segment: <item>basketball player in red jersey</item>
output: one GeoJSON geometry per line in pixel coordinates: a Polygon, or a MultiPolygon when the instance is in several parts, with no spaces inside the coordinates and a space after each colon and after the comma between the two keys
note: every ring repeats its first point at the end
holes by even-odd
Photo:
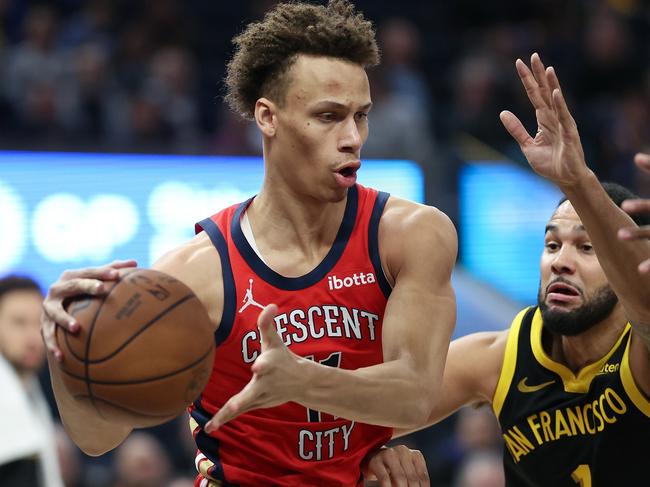
{"type": "MultiPolygon", "coordinates": [[[[277,5],[260,23],[251,24],[235,40],[236,51],[227,69],[228,100],[239,113],[254,119],[263,136],[265,179],[258,195],[198,223],[196,238],[160,259],[154,266],[186,282],[206,306],[214,323],[217,348],[212,377],[198,400],[190,407],[191,423],[198,449],[196,485],[358,485],[361,481],[360,465],[366,455],[390,439],[393,427],[410,428],[423,423],[437,402],[442,372],[455,318],[455,297],[449,280],[458,250],[455,229],[447,217],[436,209],[396,198],[355,183],[362,146],[368,135],[368,113],[372,106],[366,68],[379,63],[373,27],[347,0],[333,0],[326,6],[295,3],[277,5]]],[[[117,279],[118,268],[134,264],[124,262],[98,269],[68,271],[51,288],[44,304],[43,332],[52,360],[62,357],[55,340],[55,323],[74,332],[76,324],[63,308],[63,299],[83,293],[102,294],[104,280],[117,279]]],[[[59,383],[57,367],[51,367],[56,398],[65,426],[75,442],[86,452],[99,455],[121,443],[132,429],[108,424],[74,402],[59,383]]]]}

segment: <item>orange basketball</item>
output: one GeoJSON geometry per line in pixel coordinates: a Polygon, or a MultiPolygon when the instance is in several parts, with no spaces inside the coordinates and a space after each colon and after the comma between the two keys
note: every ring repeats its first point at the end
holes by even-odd
{"type": "Polygon", "coordinates": [[[214,355],[213,327],[204,307],[187,285],[162,272],[145,269],[132,269],[122,273],[118,281],[104,283],[112,288],[103,297],[83,297],[72,302],[67,309],[79,322],[82,328],[74,335],[58,327],[57,338],[65,360],[60,364],[62,380],[69,392],[77,399],[93,407],[99,415],[107,420],[136,427],[148,427],[168,421],[180,414],[187,405],[196,399],[205,386],[211,373],[214,355]]]}

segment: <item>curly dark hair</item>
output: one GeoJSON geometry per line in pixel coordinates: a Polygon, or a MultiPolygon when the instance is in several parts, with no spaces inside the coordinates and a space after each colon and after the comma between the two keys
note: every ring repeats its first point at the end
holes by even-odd
{"type": "Polygon", "coordinates": [[[326,6],[299,2],[281,3],[267,13],[262,21],[249,24],[243,32],[234,38],[235,52],[227,67],[225,99],[232,109],[246,118],[253,119],[255,102],[263,95],[281,105],[284,101],[287,82],[287,73],[299,54],[326,56],[350,61],[366,68],[379,64],[379,52],[372,23],[364,18],[362,13],[356,11],[354,5],[348,0],[330,0],[326,6]]]}

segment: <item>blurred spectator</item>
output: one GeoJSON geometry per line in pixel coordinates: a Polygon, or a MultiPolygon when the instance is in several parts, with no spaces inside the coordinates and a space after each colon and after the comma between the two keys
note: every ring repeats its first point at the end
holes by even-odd
{"type": "Polygon", "coordinates": [[[193,479],[189,478],[186,478],[178,477],[169,482],[166,486],[167,487],[193,487],[194,483],[193,479]]]}
{"type": "MultiPolygon", "coordinates": [[[[528,103],[512,67],[514,60],[538,49],[562,75],[565,93],[579,120],[588,159],[600,177],[634,186],[638,179],[628,163],[631,155],[648,142],[650,99],[650,18],[647,2],[602,0],[494,2],[487,6],[475,0],[440,3],[415,2],[397,5],[386,0],[358,0],[358,5],[375,21],[383,54],[382,68],[371,74],[377,105],[371,116],[371,133],[363,157],[393,157],[417,160],[427,173],[427,199],[453,214],[448,193],[455,185],[456,161],[462,159],[464,139],[521,160],[519,152],[498,122],[499,110],[528,103]]],[[[117,1],[103,0],[46,2],[45,6],[14,0],[0,0],[0,67],[3,85],[0,94],[0,144],[13,148],[46,149],[259,154],[259,140],[250,137],[248,127],[235,122],[219,99],[219,80],[231,47],[229,40],[242,20],[260,16],[278,0],[253,0],[224,6],[214,2],[181,2],[177,0],[117,1]]],[[[530,118],[522,121],[528,126],[534,122],[530,118]]]]}
{"type": "Polygon", "coordinates": [[[230,155],[234,154],[243,155],[262,155],[262,140],[259,134],[259,131],[253,122],[243,120],[241,116],[232,112],[227,106],[221,106],[218,110],[218,121],[219,128],[211,142],[209,148],[210,153],[221,155],[230,155]]]}
{"type": "Polygon", "coordinates": [[[72,14],[65,22],[62,28],[60,43],[64,47],[75,47],[84,44],[90,44],[97,45],[103,51],[107,53],[112,53],[115,41],[113,32],[115,19],[114,16],[114,6],[112,0],[91,0],[87,2],[82,2],[82,9],[78,12],[72,14]]]}
{"type": "Polygon", "coordinates": [[[473,453],[462,463],[454,487],[505,487],[505,480],[502,456],[492,452],[473,453]]]}
{"type": "Polygon", "coordinates": [[[0,382],[2,389],[0,396],[0,429],[2,437],[0,444],[0,484],[4,487],[63,487],[56,455],[55,434],[49,407],[41,389],[36,375],[45,358],[45,348],[40,335],[40,321],[42,294],[37,283],[26,277],[8,276],[0,280],[0,382]]]}
{"type": "Polygon", "coordinates": [[[432,474],[432,478],[446,484],[450,484],[456,473],[465,460],[478,453],[495,453],[499,458],[499,465],[502,471],[501,462],[502,441],[498,422],[489,406],[473,407],[463,407],[455,416],[456,420],[454,434],[439,443],[429,463],[432,474]]]}
{"type": "Polygon", "coordinates": [[[155,437],[145,431],[135,431],[124,441],[116,451],[115,464],[115,482],[112,487],[157,487],[164,486],[169,480],[171,472],[170,462],[166,452],[155,437]]]}
{"type": "Polygon", "coordinates": [[[70,60],[68,81],[62,91],[67,93],[68,102],[65,106],[62,113],[62,120],[69,134],[82,144],[87,140],[89,144],[99,144],[106,133],[109,121],[110,105],[115,90],[108,63],[108,52],[98,43],[86,43],[74,48],[68,54],[70,60]]]}
{"type": "Polygon", "coordinates": [[[390,92],[405,98],[411,98],[411,102],[422,111],[424,116],[431,116],[431,94],[421,70],[417,66],[419,56],[421,48],[421,35],[415,24],[406,18],[393,17],[389,19],[382,24],[378,32],[379,43],[382,50],[382,67],[387,88],[390,92]]]}
{"type": "Polygon", "coordinates": [[[393,90],[389,86],[386,72],[380,68],[376,68],[369,73],[373,105],[369,118],[370,131],[368,139],[361,152],[367,158],[403,158],[413,160],[425,165],[434,163],[434,147],[429,118],[422,110],[416,99],[393,90]]]}
{"type": "Polygon", "coordinates": [[[614,94],[625,92],[631,87],[638,86],[644,64],[635,58],[634,45],[630,30],[625,24],[624,19],[605,7],[597,8],[588,19],[583,39],[583,50],[578,79],[575,88],[582,100],[589,101],[597,101],[603,97],[610,98],[614,94]]]}
{"type": "Polygon", "coordinates": [[[68,436],[62,426],[57,425],[55,429],[56,447],[59,464],[62,477],[65,487],[81,487],[81,455],[80,451],[68,436]]]}
{"type": "Polygon", "coordinates": [[[156,52],[151,62],[149,76],[144,88],[145,93],[155,106],[159,107],[161,119],[170,129],[173,146],[176,151],[191,152],[195,149],[199,137],[198,116],[198,109],[196,105],[195,86],[195,67],[192,53],[182,47],[167,47],[156,52]]]}
{"type": "Polygon", "coordinates": [[[6,30],[7,27],[5,19],[10,6],[10,0],[0,0],[0,19],[2,19],[0,22],[0,49],[2,49],[8,42],[6,30]]]}
{"type": "Polygon", "coordinates": [[[489,450],[500,450],[501,446],[501,432],[497,421],[491,408],[487,406],[479,407],[465,407],[459,413],[459,417],[456,426],[456,440],[462,452],[471,452],[489,450]]]}
{"type": "Polygon", "coordinates": [[[5,92],[15,118],[14,121],[28,131],[35,131],[41,134],[50,134],[60,129],[60,116],[63,100],[57,96],[64,80],[65,68],[64,59],[56,47],[56,39],[58,26],[56,14],[51,8],[44,6],[36,6],[28,13],[24,25],[25,40],[17,45],[9,48],[7,52],[5,84],[5,92]]]}
{"type": "Polygon", "coordinates": [[[495,122],[500,111],[504,106],[502,97],[501,74],[498,70],[498,65],[488,52],[476,52],[461,58],[452,73],[453,93],[453,109],[448,119],[451,133],[465,133],[484,141],[489,140],[496,142],[507,141],[508,134],[495,122]]]}
{"type": "Polygon", "coordinates": [[[146,68],[151,55],[155,49],[147,23],[138,19],[133,20],[129,19],[129,22],[123,25],[117,40],[113,69],[121,87],[127,92],[130,93],[135,91],[142,86],[146,77],[146,68]]]}

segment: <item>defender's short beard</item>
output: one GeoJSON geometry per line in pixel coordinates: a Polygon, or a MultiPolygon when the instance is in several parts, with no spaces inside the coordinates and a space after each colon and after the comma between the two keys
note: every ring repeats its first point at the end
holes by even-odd
{"type": "Polygon", "coordinates": [[[618,298],[609,285],[606,285],[597,290],[593,297],[587,301],[581,306],[575,309],[567,311],[560,309],[549,309],[544,299],[544,295],[540,283],[540,288],[538,294],[538,304],[542,315],[544,326],[553,332],[561,335],[570,336],[578,335],[588,330],[609,316],[618,302],[618,298]]]}

